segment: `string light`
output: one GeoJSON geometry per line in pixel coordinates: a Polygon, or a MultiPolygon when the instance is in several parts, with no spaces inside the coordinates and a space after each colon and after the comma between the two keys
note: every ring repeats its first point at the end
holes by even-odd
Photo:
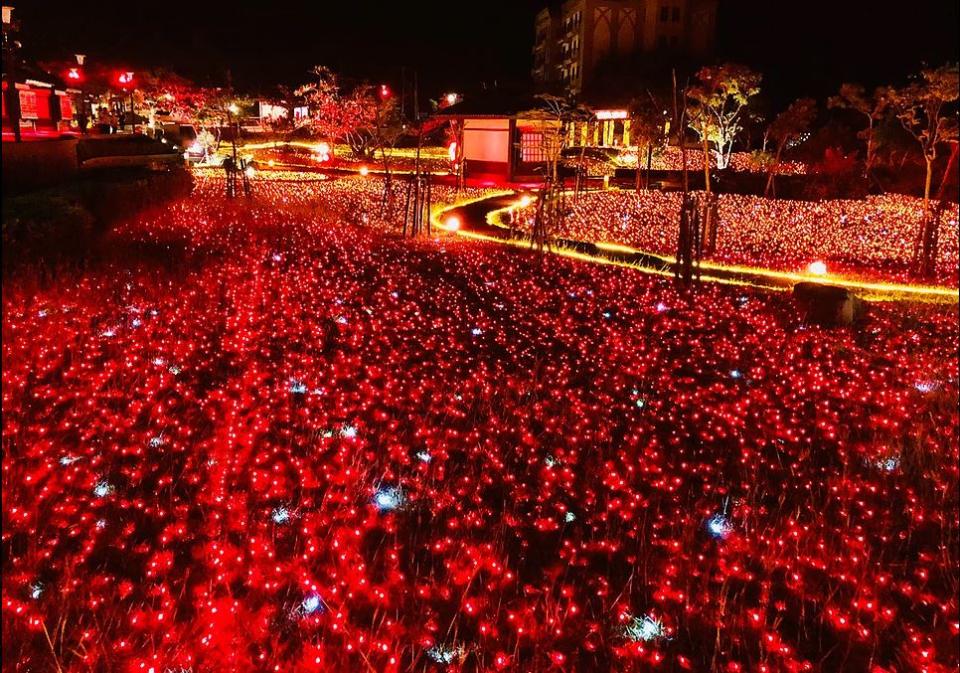
{"type": "MultiPolygon", "coordinates": [[[[909,282],[914,240],[923,216],[923,199],[891,194],[856,200],[798,201],[721,193],[718,201],[720,222],[716,251],[705,258],[716,263],[793,272],[815,278],[824,278],[830,265],[830,277],[848,276],[854,279],[909,282]]],[[[676,253],[681,194],[674,192],[613,190],[587,193],[570,202],[570,212],[554,236],[593,243],[602,249],[669,255],[676,253]]],[[[960,213],[956,204],[950,204],[942,217],[938,247],[937,283],[956,289],[960,256],[960,213]]],[[[529,233],[533,220],[534,206],[515,204],[511,215],[513,226],[529,233]]]]}
{"type": "MultiPolygon", "coordinates": [[[[955,588],[960,488],[956,307],[875,304],[862,331],[805,328],[789,296],[736,286],[706,285],[688,295],[660,277],[453,236],[411,241],[394,236],[403,215],[380,213],[381,178],[312,179],[313,174],[263,170],[251,200],[225,201],[222,179],[199,172],[192,197],[121,223],[107,237],[104,260],[88,266],[56,265],[54,284],[27,270],[4,281],[3,656],[27,671],[52,667],[48,630],[62,670],[173,671],[472,670],[525,671],[642,670],[726,671],[957,670],[960,615],[955,588]],[[174,250],[175,265],[156,256],[174,250]]],[[[822,257],[835,275],[845,264],[797,245],[797,265],[822,257]]],[[[439,204],[459,199],[454,188],[435,187],[439,204]]]]}

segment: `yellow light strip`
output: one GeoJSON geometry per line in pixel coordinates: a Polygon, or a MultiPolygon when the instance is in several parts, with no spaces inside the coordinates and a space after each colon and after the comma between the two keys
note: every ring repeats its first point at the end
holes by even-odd
{"type": "MultiPolygon", "coordinates": [[[[843,276],[831,275],[822,276],[796,272],[779,271],[766,268],[704,261],[699,264],[701,269],[747,274],[759,277],[794,283],[799,282],[811,282],[823,284],[831,284],[867,292],[908,295],[954,303],[960,301],[960,289],[939,286],[916,285],[880,282],[862,281],[843,276]]],[[[672,256],[647,252],[616,243],[604,242],[597,242],[593,245],[602,250],[632,254],[641,254],[661,259],[668,264],[675,264],[676,258],[672,256]]],[[[487,212],[486,221],[492,226],[507,229],[502,220],[502,214],[518,210],[521,206],[517,203],[487,212]]],[[[879,295],[873,295],[874,299],[879,295]]]]}
{"type": "MultiPolygon", "coordinates": [[[[333,145],[326,143],[291,140],[289,141],[277,141],[243,144],[238,146],[238,150],[242,151],[264,149],[277,149],[281,147],[296,147],[313,151],[320,151],[322,144],[332,148],[336,151],[349,152],[349,147],[342,145],[333,145]]],[[[421,148],[420,159],[448,159],[447,148],[431,148],[421,148]]],[[[387,150],[387,155],[393,157],[414,159],[416,155],[416,148],[393,148],[387,150]]]]}

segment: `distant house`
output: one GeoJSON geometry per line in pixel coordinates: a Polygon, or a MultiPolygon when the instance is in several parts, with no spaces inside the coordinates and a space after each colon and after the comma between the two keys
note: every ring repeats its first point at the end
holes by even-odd
{"type": "Polygon", "coordinates": [[[552,122],[537,118],[529,112],[542,107],[542,103],[531,96],[517,96],[494,92],[480,97],[471,97],[464,101],[444,108],[434,116],[439,119],[447,119],[455,123],[465,171],[467,177],[483,177],[504,181],[517,181],[541,176],[549,150],[544,131],[552,122]]]}
{"type": "MultiPolygon", "coordinates": [[[[511,181],[524,180],[541,176],[550,148],[544,133],[546,127],[556,124],[537,118],[529,112],[543,108],[543,102],[532,96],[511,96],[494,92],[477,98],[471,98],[443,109],[433,116],[455,122],[459,133],[458,141],[468,177],[487,177],[511,181]]],[[[598,147],[621,148],[631,145],[631,124],[627,109],[615,107],[594,108],[592,119],[570,123],[564,142],[565,147],[598,147]]]]}
{"type": "MultiPolygon", "coordinates": [[[[60,79],[36,67],[26,63],[21,63],[16,70],[16,81],[12,83],[20,105],[20,130],[29,137],[57,136],[61,133],[78,130],[77,113],[80,101],[80,91],[66,87],[60,79]]],[[[2,127],[5,139],[13,130],[8,103],[11,84],[4,71],[2,83],[3,94],[2,113],[2,127]]]]}

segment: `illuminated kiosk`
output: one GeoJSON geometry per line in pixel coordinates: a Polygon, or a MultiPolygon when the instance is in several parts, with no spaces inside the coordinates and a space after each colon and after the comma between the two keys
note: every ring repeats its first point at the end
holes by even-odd
{"type": "MultiPolygon", "coordinates": [[[[530,112],[543,109],[543,102],[531,96],[488,95],[480,98],[472,98],[443,109],[434,118],[450,120],[456,127],[467,177],[513,182],[541,177],[548,149],[543,130],[557,122],[537,118],[530,112]]],[[[617,147],[629,144],[630,123],[625,109],[596,110],[592,121],[569,124],[565,146],[617,147]]]]}

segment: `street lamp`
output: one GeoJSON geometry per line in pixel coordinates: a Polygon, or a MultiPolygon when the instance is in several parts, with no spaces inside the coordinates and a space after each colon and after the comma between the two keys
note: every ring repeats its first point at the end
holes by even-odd
{"type": "Polygon", "coordinates": [[[82,85],[84,80],[82,67],[85,60],[85,54],[75,54],[77,66],[68,68],[66,76],[67,81],[76,86],[80,92],[79,99],[80,107],[78,113],[78,120],[83,134],[87,134],[87,121],[85,95],[82,85]]]}
{"type": "Polygon", "coordinates": [[[18,45],[12,38],[11,34],[16,28],[12,19],[13,7],[4,5],[2,9],[2,43],[4,62],[8,77],[7,85],[8,107],[15,140],[17,142],[21,142],[20,113],[20,107],[19,92],[16,86],[16,58],[15,51],[18,45]]]}
{"type": "Polygon", "coordinates": [[[228,124],[231,128],[231,157],[225,159],[223,165],[226,172],[227,182],[227,198],[233,198],[236,194],[238,179],[242,180],[242,187],[246,196],[251,196],[250,180],[255,172],[253,166],[247,166],[245,159],[238,157],[237,145],[239,134],[239,117],[240,107],[234,102],[227,106],[228,124]]]}
{"type": "MultiPolygon", "coordinates": [[[[117,81],[122,91],[125,93],[129,92],[130,97],[129,101],[130,105],[129,107],[131,118],[131,133],[134,133],[135,129],[134,104],[134,72],[130,71],[119,72],[117,77],[117,81]]],[[[121,122],[120,127],[123,128],[123,119],[121,116],[121,122]]],[[[121,100],[121,115],[123,115],[122,104],[122,97],[121,100]]]]}

